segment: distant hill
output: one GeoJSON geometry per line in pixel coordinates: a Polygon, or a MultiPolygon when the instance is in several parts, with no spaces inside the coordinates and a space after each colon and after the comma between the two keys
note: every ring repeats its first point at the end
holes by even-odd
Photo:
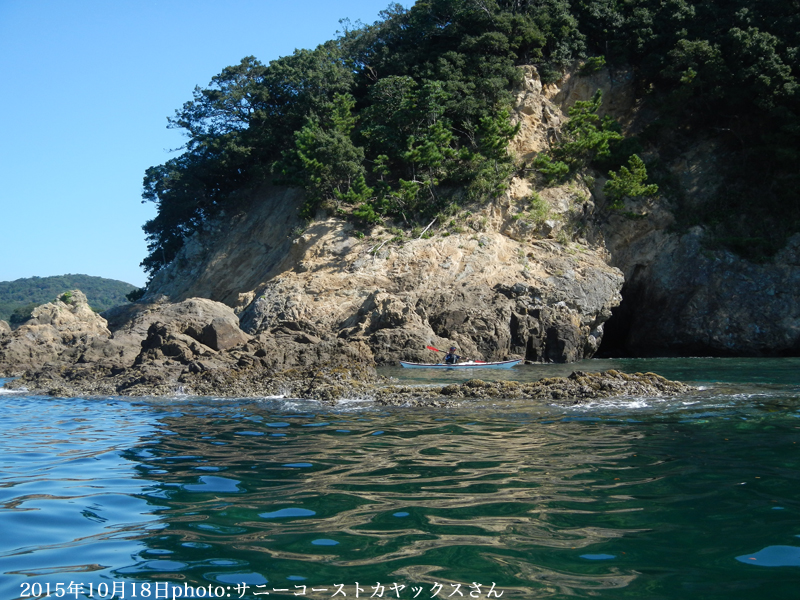
{"type": "Polygon", "coordinates": [[[135,289],[134,285],[121,281],[80,274],[67,274],[59,276],[22,278],[12,281],[0,282],[0,320],[8,321],[15,310],[50,302],[65,292],[74,289],[79,289],[86,295],[91,307],[98,312],[128,302],[125,295],[135,289]]]}

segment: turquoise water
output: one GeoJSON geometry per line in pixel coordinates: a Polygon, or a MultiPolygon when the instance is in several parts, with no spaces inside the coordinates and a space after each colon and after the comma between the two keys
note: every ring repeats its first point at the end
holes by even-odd
{"type": "MultiPolygon", "coordinates": [[[[426,598],[492,597],[515,598],[794,598],[800,579],[800,359],[650,359],[517,367],[509,373],[488,370],[480,377],[528,380],[582,370],[650,371],[698,384],[698,392],[677,399],[629,398],[567,408],[515,400],[470,402],[453,409],[380,408],[358,399],[331,408],[301,399],[232,400],[181,396],[167,399],[59,399],[4,392],[0,399],[0,597],[111,598],[182,597],[193,589],[195,597],[426,598]]],[[[421,385],[466,378],[461,375],[385,369],[383,374],[421,385]]]]}

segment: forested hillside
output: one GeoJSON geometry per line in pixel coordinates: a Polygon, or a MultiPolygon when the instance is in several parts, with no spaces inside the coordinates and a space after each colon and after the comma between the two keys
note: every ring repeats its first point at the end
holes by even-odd
{"type": "Polygon", "coordinates": [[[680,226],[707,225],[713,241],[756,259],[767,259],[800,224],[798,195],[800,148],[800,98],[797,81],[800,40],[800,1],[796,0],[430,0],[417,2],[410,10],[392,4],[373,25],[346,23],[339,38],[265,64],[251,56],[217,74],[171,117],[169,126],[184,129],[188,140],[180,155],[145,172],[144,199],[157,203],[158,215],[144,226],[151,251],[141,264],[152,274],[173,259],[185,239],[221,210],[237,201],[237,193],[271,181],[305,188],[304,216],[311,218],[321,206],[368,225],[389,218],[408,226],[444,217],[466,203],[485,201],[502,191],[512,172],[540,178],[541,182],[580,176],[582,172],[617,173],[616,197],[650,195],[658,189],[676,205],[680,226]],[[582,64],[584,70],[627,65],[633,68],[639,93],[655,116],[635,137],[624,138],[615,123],[595,119],[597,103],[581,107],[569,141],[530,165],[515,164],[505,149],[515,131],[508,118],[513,89],[519,84],[521,64],[534,64],[545,81],[556,81],[566,69],[582,64]],[[722,147],[724,181],[712,198],[701,204],[685,202],[661,163],[710,137],[722,147]],[[645,185],[648,171],[659,186],[645,185]]]}
{"type": "Polygon", "coordinates": [[[90,306],[98,312],[127,302],[126,295],[137,288],[125,282],[98,277],[78,274],[68,274],[60,276],[24,278],[12,281],[0,282],[0,319],[17,324],[26,318],[35,306],[52,301],[67,291],[78,289],[86,294],[90,306]]]}

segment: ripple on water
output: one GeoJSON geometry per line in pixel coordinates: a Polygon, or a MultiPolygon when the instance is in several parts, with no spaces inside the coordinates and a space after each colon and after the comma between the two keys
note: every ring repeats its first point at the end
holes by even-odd
{"type": "Polygon", "coordinates": [[[800,567],[800,547],[781,545],[769,546],[753,554],[738,556],[736,560],[743,563],[764,567],[780,567],[787,566],[800,567]]]}
{"type": "Polygon", "coordinates": [[[756,581],[777,599],[776,586],[794,585],[800,563],[800,547],[767,545],[793,534],[793,500],[797,495],[797,403],[787,396],[763,409],[715,391],[713,400],[698,395],[674,400],[642,399],[573,409],[522,402],[443,410],[370,407],[370,414],[300,401],[289,403],[244,400],[182,399],[179,412],[168,400],[67,400],[3,397],[0,415],[0,524],[14,535],[0,538],[3,574],[18,597],[20,581],[122,577],[163,581],[182,577],[190,586],[206,583],[290,586],[296,581],[324,587],[338,581],[351,585],[367,573],[376,581],[438,582],[496,582],[506,597],[613,597],[624,587],[629,597],[685,598],[686,589],[716,589],[756,581]],[[735,557],[728,544],[735,527],[738,548],[764,550],[735,557]],[[758,519],[742,519],[756,498],[763,498],[758,519]],[[744,565],[785,568],[752,570],[744,565]]]}
{"type": "Polygon", "coordinates": [[[243,491],[240,486],[241,482],[237,480],[216,476],[200,476],[200,484],[183,484],[183,489],[193,492],[202,492],[209,493],[213,492],[224,493],[240,493],[243,491]]]}
{"type": "Polygon", "coordinates": [[[266,519],[297,517],[304,517],[316,515],[316,512],[312,510],[294,507],[290,507],[271,512],[259,513],[259,517],[266,519]]]}
{"type": "Polygon", "coordinates": [[[243,583],[251,586],[268,584],[268,579],[259,573],[249,572],[239,572],[229,573],[212,574],[208,574],[206,575],[218,582],[222,583],[238,585],[243,583]]]}
{"type": "Polygon", "coordinates": [[[335,540],[331,539],[323,538],[312,540],[311,544],[319,546],[334,546],[339,544],[339,542],[335,540]]]}

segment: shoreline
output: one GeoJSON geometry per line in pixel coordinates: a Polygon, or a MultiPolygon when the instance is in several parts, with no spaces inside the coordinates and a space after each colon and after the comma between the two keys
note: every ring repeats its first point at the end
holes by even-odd
{"type": "Polygon", "coordinates": [[[59,369],[51,371],[44,369],[6,382],[5,389],[57,397],[95,397],[99,396],[160,397],[174,396],[179,389],[186,395],[232,398],[242,398],[287,396],[315,400],[332,406],[342,399],[362,398],[369,399],[382,406],[420,406],[441,407],[456,406],[461,400],[482,399],[531,399],[566,405],[575,405],[602,398],[633,396],[673,396],[695,390],[692,386],[665,378],[654,373],[626,373],[612,369],[600,372],[575,371],[566,377],[548,377],[532,382],[520,382],[512,380],[486,381],[476,378],[459,383],[412,385],[397,383],[376,374],[374,369],[355,365],[348,367],[332,366],[304,369],[291,369],[276,374],[230,371],[207,377],[183,377],[173,380],[155,380],[123,373],[101,377],[87,377],[88,373],[59,369]]]}

